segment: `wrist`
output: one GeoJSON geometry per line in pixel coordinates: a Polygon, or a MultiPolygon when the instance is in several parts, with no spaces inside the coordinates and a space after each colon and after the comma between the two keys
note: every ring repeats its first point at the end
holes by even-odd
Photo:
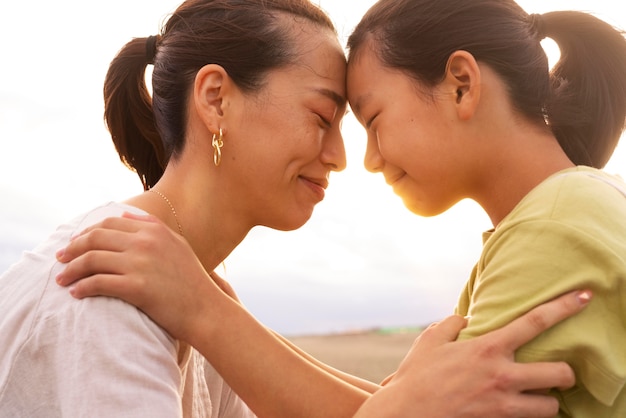
{"type": "Polygon", "coordinates": [[[204,340],[211,340],[219,329],[221,305],[224,303],[225,295],[205,273],[195,281],[196,285],[188,288],[185,313],[182,318],[182,322],[179,327],[180,331],[179,338],[198,348],[198,346],[203,344],[204,340]]]}

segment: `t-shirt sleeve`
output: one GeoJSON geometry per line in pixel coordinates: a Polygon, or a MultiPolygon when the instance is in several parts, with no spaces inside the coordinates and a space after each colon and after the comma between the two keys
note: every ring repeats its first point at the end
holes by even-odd
{"type": "Polygon", "coordinates": [[[468,327],[461,332],[460,339],[477,336],[501,327],[536,306],[571,290],[589,288],[595,293],[592,302],[583,312],[558,324],[518,350],[517,361],[566,361],[573,367],[578,379],[595,398],[605,405],[611,405],[626,381],[626,360],[623,347],[626,347],[626,334],[623,323],[625,290],[623,285],[625,272],[623,261],[602,242],[571,226],[554,221],[538,220],[517,223],[503,231],[498,231],[487,241],[468,293],[469,310],[466,314],[471,316],[468,327]]]}
{"type": "Polygon", "coordinates": [[[33,350],[38,350],[43,358],[41,363],[49,366],[45,369],[33,368],[33,373],[26,378],[47,380],[50,384],[50,389],[58,393],[59,406],[65,416],[114,417],[181,417],[182,413],[180,394],[181,384],[181,373],[177,361],[176,343],[159,327],[135,307],[113,298],[98,297],[84,299],[68,305],[55,316],[39,322],[38,328],[32,334],[33,343],[25,345],[33,350]]]}
{"type": "Polygon", "coordinates": [[[11,344],[4,344],[0,390],[0,417],[34,416],[59,417],[161,417],[174,418],[182,416],[181,396],[182,390],[182,378],[178,360],[178,343],[137,308],[120,300],[106,297],[97,297],[78,300],[70,296],[66,288],[57,285],[53,279],[64,267],[53,257],[56,251],[66,245],[70,235],[78,234],[83,228],[109,216],[118,216],[125,210],[141,213],[137,208],[111,203],[92,210],[59,227],[50,238],[28,253],[4,279],[2,313],[0,327],[5,334],[0,336],[0,341],[11,340],[11,344]]]}

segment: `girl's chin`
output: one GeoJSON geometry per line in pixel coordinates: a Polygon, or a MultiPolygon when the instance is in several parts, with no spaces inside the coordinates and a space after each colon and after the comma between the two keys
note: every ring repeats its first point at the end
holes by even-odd
{"type": "Polygon", "coordinates": [[[423,217],[431,217],[439,215],[448,210],[452,206],[444,206],[446,207],[429,205],[428,206],[427,202],[421,201],[417,201],[401,196],[404,204],[407,209],[414,214],[423,217]]]}

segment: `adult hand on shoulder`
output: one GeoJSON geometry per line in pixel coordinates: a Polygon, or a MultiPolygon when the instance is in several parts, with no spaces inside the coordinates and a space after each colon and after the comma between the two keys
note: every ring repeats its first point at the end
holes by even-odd
{"type": "Polygon", "coordinates": [[[101,295],[120,298],[138,307],[176,338],[189,342],[193,336],[193,318],[201,313],[209,293],[219,294],[218,287],[236,300],[236,296],[226,281],[217,276],[212,281],[187,242],[155,217],[126,213],[121,217],[108,218],[88,228],[57,253],[57,258],[60,262],[67,263],[66,268],[57,277],[57,283],[64,286],[70,285],[70,293],[77,298],[101,295]],[[180,278],[185,278],[182,286],[180,278]]]}
{"type": "Polygon", "coordinates": [[[379,417],[448,417],[465,418],[554,417],[558,412],[558,400],[548,395],[541,395],[539,391],[555,387],[568,388],[575,384],[575,375],[567,363],[515,363],[514,353],[518,348],[558,322],[582,310],[591,298],[591,292],[572,292],[539,306],[500,329],[473,339],[462,341],[455,341],[460,331],[466,324],[466,320],[458,316],[452,316],[428,328],[420,335],[392,378],[360,408],[355,418],[379,417]]]}

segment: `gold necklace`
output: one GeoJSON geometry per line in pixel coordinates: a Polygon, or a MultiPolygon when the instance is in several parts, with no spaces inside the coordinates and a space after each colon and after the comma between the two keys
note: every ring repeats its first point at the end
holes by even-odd
{"type": "Polygon", "coordinates": [[[170,201],[165,195],[158,191],[154,189],[150,189],[147,191],[155,193],[158,195],[167,203],[171,210],[174,216],[179,232],[180,235],[183,236],[183,233],[181,225],[178,220],[178,218],[174,207],[170,201]]]}

